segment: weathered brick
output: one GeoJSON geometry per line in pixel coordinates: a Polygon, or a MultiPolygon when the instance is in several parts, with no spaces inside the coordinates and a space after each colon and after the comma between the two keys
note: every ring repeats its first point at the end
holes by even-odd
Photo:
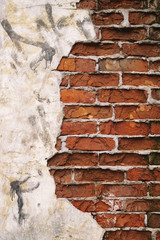
{"type": "Polygon", "coordinates": [[[132,71],[143,72],[147,72],[148,70],[148,64],[146,60],[134,59],[104,59],[99,61],[99,67],[100,71],[132,71]]]}
{"type": "Polygon", "coordinates": [[[76,43],[73,48],[71,52],[71,54],[78,56],[105,56],[120,53],[120,49],[118,45],[118,44],[100,43],[88,43],[84,44],[80,43],[76,43]]]}
{"type": "Polygon", "coordinates": [[[75,181],[80,182],[100,181],[105,182],[112,182],[112,181],[116,182],[120,182],[124,180],[124,173],[121,171],[114,171],[106,169],[76,169],[75,172],[75,181]]]}
{"type": "Polygon", "coordinates": [[[98,156],[97,154],[79,153],[75,153],[71,154],[67,153],[60,153],[62,154],[57,154],[51,158],[48,162],[48,166],[81,166],[97,166],[98,162],[98,156]]]}
{"type": "Polygon", "coordinates": [[[57,197],[62,198],[68,198],[85,197],[94,197],[95,195],[95,185],[93,184],[84,184],[72,185],[74,184],[70,185],[60,185],[60,184],[56,186],[56,193],[57,197]]]}
{"type": "Polygon", "coordinates": [[[151,153],[150,156],[150,164],[153,165],[160,165],[160,153],[151,153]]]}
{"type": "Polygon", "coordinates": [[[149,7],[154,10],[159,10],[160,8],[160,4],[159,0],[149,0],[149,7]]]}
{"type": "Polygon", "coordinates": [[[127,171],[127,180],[134,181],[160,181],[160,169],[156,169],[152,170],[141,168],[134,168],[127,171]]]}
{"type": "Polygon", "coordinates": [[[63,77],[60,87],[61,86],[66,86],[64,87],[68,86],[68,76],[67,76],[63,77]]]}
{"type": "Polygon", "coordinates": [[[118,185],[114,185],[104,184],[102,185],[98,185],[97,188],[97,196],[100,197],[143,197],[147,195],[147,188],[146,184],[142,184],[124,185],[125,184],[118,185]]]}
{"type": "Polygon", "coordinates": [[[92,22],[96,25],[100,25],[98,26],[103,25],[118,24],[120,24],[123,20],[123,15],[120,13],[111,13],[99,12],[95,12],[97,13],[93,13],[92,16],[92,22]]]}
{"type": "Polygon", "coordinates": [[[160,45],[156,44],[123,44],[122,47],[122,51],[123,53],[128,55],[130,56],[134,56],[151,57],[158,57],[160,54],[160,45]]]}
{"type": "Polygon", "coordinates": [[[151,93],[152,98],[158,101],[160,100],[160,89],[153,89],[151,93]]]}
{"type": "Polygon", "coordinates": [[[118,86],[119,82],[119,75],[117,74],[80,74],[76,75],[71,75],[70,78],[70,82],[71,86],[84,86],[99,87],[104,86],[102,87],[109,86],[118,86]]]}
{"type": "Polygon", "coordinates": [[[155,13],[151,12],[130,12],[129,16],[129,20],[130,24],[136,25],[147,24],[147,25],[150,24],[159,23],[159,15],[155,13]]]}
{"type": "Polygon", "coordinates": [[[103,240],[143,240],[141,239],[146,240],[150,240],[152,239],[152,235],[151,232],[147,231],[141,231],[131,230],[127,231],[121,230],[116,231],[106,232],[104,236],[103,240]]]}
{"type": "Polygon", "coordinates": [[[149,191],[151,196],[160,196],[160,184],[157,184],[151,183],[149,187],[149,191]]]}
{"type": "Polygon", "coordinates": [[[95,92],[87,91],[83,90],[71,89],[62,89],[61,92],[61,101],[65,103],[93,103],[95,102],[95,98],[96,98],[95,92]]]}
{"type": "Polygon", "coordinates": [[[57,139],[57,142],[55,147],[58,152],[61,148],[62,144],[62,143],[60,139],[57,139]]]}
{"type": "Polygon", "coordinates": [[[100,132],[103,134],[105,134],[110,135],[108,134],[115,135],[148,135],[149,133],[149,125],[145,123],[127,122],[112,122],[110,121],[106,123],[101,123],[100,126],[100,132]]]}
{"type": "Polygon", "coordinates": [[[147,92],[143,90],[139,90],[129,89],[131,90],[125,89],[111,89],[107,90],[105,89],[102,89],[98,90],[98,100],[101,102],[119,103],[145,103],[147,100],[147,92]]]}
{"type": "Polygon", "coordinates": [[[137,200],[129,200],[125,201],[123,205],[124,207],[124,211],[131,212],[159,212],[160,210],[160,200],[158,199],[152,199],[150,200],[139,199],[137,200]]]}
{"type": "Polygon", "coordinates": [[[160,149],[160,138],[120,138],[119,141],[119,145],[118,149],[121,150],[151,150],[149,149],[154,150],[160,149]]]}
{"type": "Polygon", "coordinates": [[[93,122],[63,122],[61,129],[61,135],[70,135],[91,134],[97,133],[97,123],[93,122]]]}
{"type": "Polygon", "coordinates": [[[160,240],[160,232],[157,232],[156,235],[156,240],[160,240]]]}
{"type": "Polygon", "coordinates": [[[105,213],[103,214],[97,214],[96,219],[98,223],[99,223],[102,228],[106,228],[123,227],[144,227],[144,218],[145,218],[143,214],[111,214],[105,213]]]}
{"type": "Polygon", "coordinates": [[[88,59],[69,58],[62,57],[61,61],[58,67],[58,70],[63,71],[80,72],[94,72],[95,70],[96,62],[94,60],[88,59]]]}
{"type": "Polygon", "coordinates": [[[151,133],[152,134],[160,134],[160,122],[151,122],[151,131],[150,129],[151,133]]]}
{"type": "Polygon", "coordinates": [[[148,160],[148,156],[144,155],[134,154],[124,154],[126,153],[120,154],[105,154],[105,153],[100,155],[99,164],[103,166],[137,166],[148,165],[149,161],[148,160]]]}
{"type": "Polygon", "coordinates": [[[156,214],[152,213],[153,214],[148,214],[148,219],[147,226],[153,228],[160,228],[160,214],[156,214]]]}
{"type": "Polygon", "coordinates": [[[127,0],[98,0],[98,9],[104,10],[105,9],[114,9],[123,8],[127,9],[129,8],[142,9],[147,7],[147,1],[143,0],[131,0],[133,1],[127,0]]]}
{"type": "MultiPolygon", "coordinates": [[[[159,72],[160,70],[160,61],[150,61],[150,70],[157,72],[159,72]]],[[[158,75],[158,77],[159,77],[159,76],[158,75]]]]}
{"type": "Polygon", "coordinates": [[[102,36],[102,40],[122,41],[136,41],[145,40],[147,36],[147,32],[145,28],[102,28],[101,30],[102,36]]]}
{"type": "Polygon", "coordinates": [[[116,106],[115,109],[115,113],[116,119],[159,119],[160,117],[160,106],[148,105],[149,106],[141,105],[139,106],[116,106]]]}
{"type": "Polygon", "coordinates": [[[78,3],[77,4],[77,8],[94,9],[92,10],[96,9],[96,0],[82,0],[78,3]]]}
{"type": "Polygon", "coordinates": [[[93,137],[95,138],[80,137],[82,138],[76,137],[68,137],[66,141],[66,145],[69,149],[74,150],[91,150],[95,151],[110,150],[114,149],[115,145],[115,143],[113,139],[111,138],[93,137]]]}
{"type": "Polygon", "coordinates": [[[65,118],[68,119],[106,119],[112,117],[112,108],[110,107],[102,107],[92,106],[94,107],[86,106],[65,106],[64,110],[65,118]]]}
{"type": "Polygon", "coordinates": [[[123,74],[123,85],[141,86],[147,86],[160,87],[160,76],[156,75],[152,75],[138,74],[123,74]]]}
{"type": "Polygon", "coordinates": [[[70,183],[71,181],[71,170],[65,170],[67,169],[63,170],[56,170],[52,169],[51,171],[50,169],[50,174],[53,176],[56,183],[70,183]]]}
{"type": "Polygon", "coordinates": [[[84,212],[94,212],[96,211],[95,204],[96,201],[94,200],[72,200],[71,202],[73,205],[75,207],[81,211],[84,212]]]}
{"type": "Polygon", "coordinates": [[[159,41],[160,39],[160,27],[153,27],[151,28],[150,29],[150,34],[149,38],[152,40],[154,40],[159,41]]]}

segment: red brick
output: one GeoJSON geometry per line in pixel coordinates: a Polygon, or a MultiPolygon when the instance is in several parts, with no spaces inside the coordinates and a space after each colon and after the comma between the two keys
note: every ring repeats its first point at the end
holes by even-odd
{"type": "Polygon", "coordinates": [[[157,44],[123,44],[122,47],[122,51],[123,53],[128,55],[130,56],[134,56],[151,57],[158,57],[160,54],[160,46],[157,44]]]}
{"type": "Polygon", "coordinates": [[[156,212],[160,211],[160,200],[156,199],[147,200],[141,199],[137,199],[139,200],[128,200],[125,202],[124,203],[124,211],[131,212],[156,212]]]}
{"type": "Polygon", "coordinates": [[[95,185],[93,184],[83,184],[75,185],[71,184],[73,185],[57,185],[56,188],[56,193],[57,197],[62,198],[68,198],[85,197],[94,197],[95,195],[95,185]]]}
{"type": "Polygon", "coordinates": [[[121,150],[151,150],[149,149],[154,150],[160,149],[160,138],[120,138],[119,141],[119,145],[118,149],[121,150]]]}
{"type": "Polygon", "coordinates": [[[147,24],[151,24],[158,23],[159,19],[158,18],[158,14],[150,12],[130,12],[129,16],[129,20],[130,24],[136,25],[147,24]]]}
{"type": "Polygon", "coordinates": [[[160,117],[160,106],[148,105],[149,106],[141,105],[139,106],[116,106],[115,109],[115,113],[116,119],[159,119],[160,117]]]}
{"type": "Polygon", "coordinates": [[[103,166],[137,166],[148,165],[148,156],[144,155],[134,154],[124,154],[126,153],[120,154],[104,154],[106,153],[100,155],[100,157],[99,164],[103,166]]]}
{"type": "Polygon", "coordinates": [[[98,185],[97,188],[97,196],[100,197],[143,197],[147,195],[147,186],[145,184],[141,184],[125,185],[111,185],[108,184],[104,185],[98,185]]]}
{"type": "Polygon", "coordinates": [[[147,72],[148,70],[148,65],[147,61],[138,59],[102,59],[104,60],[100,60],[99,65],[100,70],[103,71],[130,71],[147,72]]]}
{"type": "Polygon", "coordinates": [[[143,90],[139,90],[129,89],[131,90],[125,89],[111,89],[107,90],[105,89],[102,89],[98,90],[98,100],[101,102],[118,103],[145,103],[147,100],[147,92],[143,90]]]}
{"type": "Polygon", "coordinates": [[[149,133],[149,125],[145,123],[127,122],[112,122],[110,121],[106,123],[101,123],[100,126],[100,132],[103,134],[105,134],[110,135],[108,134],[115,135],[148,135],[149,133]]]}
{"type": "MultiPolygon", "coordinates": [[[[160,70],[160,61],[150,61],[150,70],[157,72],[159,72],[160,70]]],[[[159,77],[158,75],[157,77],[159,77]]]]}
{"type": "Polygon", "coordinates": [[[106,228],[123,227],[144,227],[144,218],[145,218],[143,214],[111,214],[106,213],[102,214],[97,215],[96,219],[98,223],[99,223],[102,228],[106,228]]]}
{"type": "Polygon", "coordinates": [[[58,70],[63,71],[80,72],[94,72],[95,70],[96,62],[94,60],[88,59],[80,59],[76,58],[78,59],[72,58],[65,58],[63,57],[58,67],[58,70]]]}
{"type": "Polygon", "coordinates": [[[150,194],[151,196],[155,196],[159,197],[160,195],[160,184],[150,184],[149,189],[150,194]]]}
{"type": "Polygon", "coordinates": [[[71,181],[71,170],[56,170],[52,169],[51,171],[50,169],[50,174],[53,176],[56,183],[70,183],[71,181]]]}
{"type": "Polygon", "coordinates": [[[61,86],[63,86],[67,87],[68,85],[68,76],[66,76],[62,79],[61,86]]]}
{"type": "Polygon", "coordinates": [[[95,200],[72,200],[72,202],[70,203],[74,204],[72,205],[81,211],[84,212],[95,212],[96,208],[95,210],[95,200]]]}
{"type": "Polygon", "coordinates": [[[158,101],[160,100],[160,89],[153,89],[151,93],[152,98],[158,101]]]}
{"type": "Polygon", "coordinates": [[[156,236],[156,240],[160,240],[160,232],[157,232],[156,236]]]}
{"type": "Polygon", "coordinates": [[[141,231],[131,230],[127,231],[120,230],[116,231],[106,232],[104,236],[103,240],[143,240],[141,239],[146,240],[150,240],[152,239],[152,235],[151,232],[146,231],[142,231],[141,229],[141,231]]]}
{"type": "Polygon", "coordinates": [[[124,180],[124,173],[121,171],[113,171],[106,169],[78,169],[76,170],[75,171],[75,181],[80,182],[89,182],[94,181],[111,182],[120,182],[124,180]]]}
{"type": "Polygon", "coordinates": [[[160,181],[160,169],[151,170],[142,168],[134,168],[127,171],[127,180],[134,181],[160,181]]]}
{"type": "Polygon", "coordinates": [[[95,92],[85,91],[85,90],[69,89],[62,89],[61,92],[61,101],[65,103],[94,103],[95,101],[95,92]]]}
{"type": "Polygon", "coordinates": [[[151,134],[160,134],[160,122],[151,122],[151,134]]]}
{"type": "Polygon", "coordinates": [[[115,143],[113,139],[111,138],[106,138],[96,137],[92,138],[82,137],[81,138],[77,137],[68,137],[66,143],[66,145],[69,149],[74,150],[91,150],[95,151],[110,150],[114,149],[115,145],[115,143]]]}
{"type": "Polygon", "coordinates": [[[101,12],[97,12],[92,15],[92,20],[93,24],[98,25],[105,25],[116,24],[120,24],[123,20],[123,15],[120,13],[109,13],[101,12]]]}
{"type": "Polygon", "coordinates": [[[51,158],[48,162],[48,166],[64,166],[62,167],[69,166],[97,166],[98,162],[98,155],[96,154],[78,153],[69,154],[67,153],[60,153],[62,154],[57,154],[51,158]]]}
{"type": "Polygon", "coordinates": [[[147,1],[143,0],[131,0],[133,1],[127,0],[98,0],[98,9],[104,10],[105,9],[117,9],[122,8],[123,10],[123,8],[127,9],[129,8],[142,9],[147,7],[147,1]]]}
{"type": "Polygon", "coordinates": [[[154,40],[159,41],[160,39],[160,27],[153,27],[151,28],[150,29],[150,34],[149,38],[152,40],[154,40]]]}
{"type": "Polygon", "coordinates": [[[160,77],[157,75],[152,75],[136,74],[123,74],[123,85],[141,86],[147,86],[160,87],[160,80],[159,82],[160,77]]]}
{"type": "Polygon", "coordinates": [[[160,214],[148,214],[148,221],[147,226],[153,228],[160,228],[160,214]]]}
{"type": "Polygon", "coordinates": [[[77,75],[71,75],[70,78],[70,82],[71,86],[84,86],[99,87],[104,86],[102,87],[109,86],[118,86],[119,82],[119,75],[117,74],[84,74],[79,74],[77,75]]]}
{"type": "Polygon", "coordinates": [[[153,165],[160,165],[160,153],[151,153],[150,156],[150,164],[153,165]]]}
{"type": "Polygon", "coordinates": [[[91,9],[95,9],[96,7],[96,1],[94,0],[81,0],[80,3],[77,3],[77,8],[81,8],[84,9],[82,8],[91,9]]]}
{"type": "Polygon", "coordinates": [[[59,139],[57,139],[57,142],[55,147],[57,151],[60,151],[62,144],[61,140],[59,139]]]}
{"type": "Polygon", "coordinates": [[[73,135],[88,134],[92,134],[97,133],[97,123],[93,122],[63,122],[61,129],[61,135],[73,135]]]}
{"type": "Polygon", "coordinates": [[[100,107],[80,106],[65,106],[64,110],[65,118],[68,119],[106,119],[112,117],[112,108],[110,107],[100,107]]]}
{"type": "Polygon", "coordinates": [[[146,29],[142,28],[102,28],[101,30],[102,36],[102,40],[122,41],[132,41],[145,40],[147,36],[147,32],[146,29]]]}
{"type": "Polygon", "coordinates": [[[100,43],[88,43],[84,44],[80,43],[76,43],[73,48],[71,52],[71,54],[78,56],[105,56],[120,53],[120,46],[119,48],[118,44],[100,43]]]}

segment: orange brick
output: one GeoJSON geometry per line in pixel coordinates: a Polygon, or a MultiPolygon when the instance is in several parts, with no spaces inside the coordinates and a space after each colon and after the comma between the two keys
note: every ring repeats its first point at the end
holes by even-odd
{"type": "Polygon", "coordinates": [[[94,103],[95,101],[96,95],[95,97],[95,92],[87,91],[83,90],[71,89],[62,89],[61,92],[61,101],[65,103],[94,103]]]}
{"type": "Polygon", "coordinates": [[[160,184],[157,184],[151,183],[149,187],[149,191],[151,196],[155,196],[159,197],[160,195],[160,184]]]}
{"type": "Polygon", "coordinates": [[[127,122],[112,122],[110,121],[106,123],[101,123],[100,126],[100,132],[103,134],[122,135],[148,135],[149,133],[149,125],[145,123],[127,122]]]}
{"type": "Polygon", "coordinates": [[[110,107],[99,107],[81,106],[66,106],[64,109],[65,118],[68,119],[106,119],[112,117],[112,108],[110,107]]]}
{"type": "MultiPolygon", "coordinates": [[[[150,70],[157,72],[159,72],[160,70],[160,61],[150,61],[150,70]]],[[[158,75],[157,77],[159,77],[158,75]]]]}
{"type": "Polygon", "coordinates": [[[148,105],[149,106],[141,105],[139,106],[119,106],[115,107],[115,113],[116,119],[159,119],[160,117],[160,106],[148,105]]]}
{"type": "Polygon", "coordinates": [[[157,232],[156,236],[156,240],[160,240],[160,232],[157,232]]]}
{"type": "Polygon", "coordinates": [[[92,18],[92,22],[96,25],[106,25],[115,24],[119,24],[123,21],[123,17],[121,13],[111,13],[99,12],[95,12],[97,13],[93,13],[92,18]]]}
{"type": "Polygon", "coordinates": [[[130,12],[129,16],[129,20],[130,24],[140,25],[143,24],[153,24],[158,22],[159,21],[158,16],[158,14],[150,12],[130,12]]]}
{"type": "Polygon", "coordinates": [[[120,171],[113,171],[105,169],[104,170],[102,169],[78,169],[76,170],[75,171],[75,181],[80,182],[87,182],[96,181],[109,182],[113,181],[114,182],[120,182],[124,180],[124,173],[120,171]]]}
{"type": "Polygon", "coordinates": [[[119,75],[117,74],[80,74],[76,75],[71,75],[70,78],[70,82],[71,86],[88,86],[97,87],[104,86],[102,87],[109,86],[118,86],[119,82],[119,75]]]}
{"type": "Polygon", "coordinates": [[[148,158],[149,157],[145,155],[133,154],[129,154],[123,153],[121,154],[101,154],[100,157],[99,164],[103,166],[137,166],[148,165],[149,161],[148,158]]]}
{"type": "Polygon", "coordinates": [[[100,43],[88,43],[84,44],[80,43],[76,43],[73,48],[71,52],[71,54],[78,56],[105,56],[120,53],[120,49],[118,45],[118,44],[100,43]]]}
{"type": "Polygon", "coordinates": [[[82,8],[89,9],[95,9],[96,7],[96,1],[94,0],[81,0],[80,3],[77,3],[77,8],[81,8],[84,9],[82,8]]]}
{"type": "Polygon", "coordinates": [[[93,134],[97,132],[97,123],[93,122],[63,122],[61,130],[61,135],[70,135],[87,134],[93,134]]]}
{"type": "Polygon", "coordinates": [[[56,170],[52,169],[51,171],[50,169],[50,174],[53,176],[56,183],[70,183],[71,181],[71,170],[56,170]]]}
{"type": "Polygon", "coordinates": [[[102,89],[98,90],[98,100],[102,102],[119,103],[145,103],[147,100],[147,92],[143,90],[137,90],[129,89],[131,90],[123,89],[111,89],[107,90],[105,89],[102,89]]]}
{"type": "Polygon", "coordinates": [[[109,196],[116,197],[142,197],[147,196],[147,186],[146,184],[142,184],[124,185],[114,185],[104,184],[102,185],[98,185],[97,188],[97,196],[100,197],[111,197],[109,196]]]}
{"type": "Polygon", "coordinates": [[[106,228],[123,227],[144,227],[144,221],[145,217],[144,214],[113,214],[106,213],[102,214],[97,214],[97,215],[96,219],[98,223],[99,223],[102,228],[106,228]]]}
{"type": "Polygon", "coordinates": [[[142,28],[102,28],[101,30],[102,36],[102,40],[122,41],[136,41],[145,40],[147,37],[147,33],[146,29],[142,28]]]}
{"type": "Polygon", "coordinates": [[[119,141],[119,145],[118,149],[121,150],[156,150],[160,149],[160,139],[158,138],[120,138],[119,141]]]}
{"type": "Polygon", "coordinates": [[[113,139],[111,138],[104,138],[96,137],[92,138],[82,137],[81,138],[77,137],[68,137],[66,143],[66,145],[69,149],[74,150],[91,150],[95,151],[110,150],[114,149],[115,145],[115,143],[113,139]]]}
{"type": "Polygon", "coordinates": [[[147,61],[138,59],[102,59],[104,60],[100,60],[99,65],[100,70],[103,71],[130,71],[147,72],[148,70],[148,65],[147,61]]]}
{"type": "Polygon", "coordinates": [[[151,170],[142,168],[134,168],[127,171],[127,179],[131,181],[160,181],[160,169],[151,170]]]}
{"type": "Polygon", "coordinates": [[[71,184],[73,185],[57,185],[56,188],[56,193],[57,197],[62,198],[68,198],[85,197],[94,197],[95,195],[95,185],[93,184],[83,184],[75,185],[71,184]]]}
{"type": "Polygon", "coordinates": [[[160,85],[159,76],[157,75],[153,75],[137,74],[123,74],[123,85],[141,86],[147,86],[160,87],[160,85]]]}
{"type": "Polygon", "coordinates": [[[160,134],[160,122],[152,122],[151,125],[151,134],[160,134]]]}

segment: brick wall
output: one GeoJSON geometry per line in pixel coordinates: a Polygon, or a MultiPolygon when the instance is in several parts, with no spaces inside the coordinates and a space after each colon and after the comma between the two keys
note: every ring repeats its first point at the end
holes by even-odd
{"type": "Polygon", "coordinates": [[[160,0],[149,0],[87,0],[83,0],[78,4],[78,8],[85,8],[89,10],[97,32],[97,42],[84,44],[79,42],[74,46],[68,58],[63,58],[58,68],[60,71],[64,71],[65,75],[61,85],[61,100],[64,105],[64,118],[57,146],[59,152],[48,163],[56,183],[56,193],[59,198],[68,198],[74,206],[85,212],[90,212],[102,227],[106,229],[104,240],[151,240],[160,240],[160,130],[160,73],[160,47],[159,43],[160,37],[160,0]]]}

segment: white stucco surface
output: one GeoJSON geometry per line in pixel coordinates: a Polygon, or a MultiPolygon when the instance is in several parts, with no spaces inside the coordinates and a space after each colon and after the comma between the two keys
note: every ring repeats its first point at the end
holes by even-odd
{"type": "Polygon", "coordinates": [[[56,70],[61,58],[68,55],[74,43],[78,41],[90,41],[96,38],[94,29],[87,11],[74,9],[76,5],[77,0],[73,1],[68,0],[52,1],[39,0],[34,1],[28,0],[1,0],[0,15],[1,24],[0,29],[0,142],[0,240],[52,240],[56,239],[61,240],[66,240],[70,239],[79,240],[100,240],[102,237],[102,230],[89,214],[81,212],[75,208],[66,200],[58,200],[55,195],[55,185],[46,165],[46,160],[56,153],[55,145],[62,121],[63,115],[63,110],[60,101],[60,93],[59,86],[62,78],[62,74],[56,70]]]}

